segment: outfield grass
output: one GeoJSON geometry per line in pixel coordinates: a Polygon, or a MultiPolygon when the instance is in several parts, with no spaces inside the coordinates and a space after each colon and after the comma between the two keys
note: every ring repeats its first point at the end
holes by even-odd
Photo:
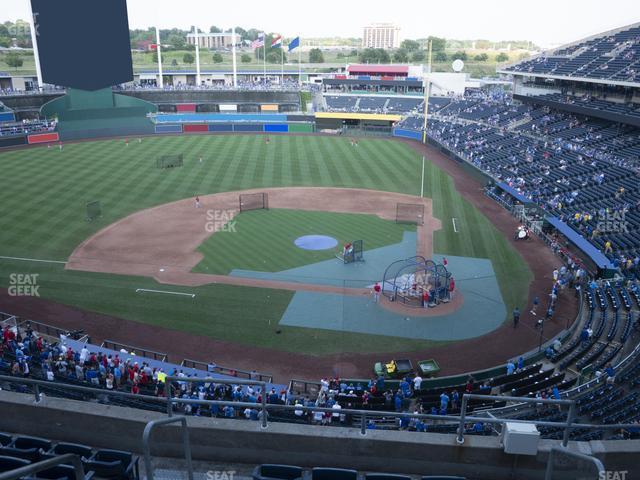
{"type": "Polygon", "coordinates": [[[209,237],[198,249],[206,257],[195,267],[194,271],[203,273],[228,274],[234,269],[239,269],[270,272],[277,272],[334,258],[344,243],[355,240],[363,240],[366,251],[401,242],[405,231],[415,231],[415,226],[397,224],[372,215],[321,212],[278,209],[243,212],[236,217],[233,230],[220,231],[209,237]],[[319,234],[331,236],[339,241],[337,248],[325,250],[304,250],[295,246],[294,242],[298,237],[310,234],[319,234]]]}
{"type": "MultiPolygon", "coordinates": [[[[259,135],[194,135],[190,136],[145,138],[141,144],[135,141],[126,146],[122,140],[113,140],[67,144],[62,151],[38,147],[0,154],[0,168],[2,172],[2,215],[0,219],[0,256],[20,257],[64,261],[78,244],[96,231],[129,214],[141,209],[196,195],[251,188],[287,186],[329,186],[362,188],[419,194],[421,158],[405,144],[385,139],[361,139],[358,149],[351,149],[348,138],[316,136],[274,136],[268,146],[259,135]],[[163,171],[155,168],[156,156],[169,153],[184,153],[184,167],[163,171]],[[85,202],[100,199],[104,217],[90,223],[85,220],[85,202]],[[201,154],[205,160],[202,165],[197,160],[201,154]]],[[[292,293],[216,285],[188,289],[198,295],[192,304],[169,296],[154,297],[136,294],[134,288],[158,288],[158,284],[151,279],[66,271],[59,265],[0,259],[0,286],[8,287],[10,273],[39,273],[42,297],[94,311],[170,328],[176,328],[221,339],[315,354],[345,351],[379,351],[412,350],[432,345],[428,342],[287,327],[278,338],[271,334],[292,293]]],[[[490,258],[493,262],[507,307],[524,304],[530,272],[521,258],[489,221],[461,198],[444,172],[427,161],[427,179],[425,195],[433,197],[435,214],[443,221],[443,229],[435,235],[435,252],[440,253],[490,258]],[[457,218],[458,234],[453,230],[451,217],[457,218]]]]}

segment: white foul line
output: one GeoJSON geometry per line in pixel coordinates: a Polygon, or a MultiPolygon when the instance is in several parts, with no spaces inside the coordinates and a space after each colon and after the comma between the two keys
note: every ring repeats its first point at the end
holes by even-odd
{"type": "Polygon", "coordinates": [[[12,260],[27,261],[35,262],[48,263],[65,264],[68,263],[64,261],[46,260],[29,258],[15,257],[3,256],[0,256],[0,259],[12,260]]]}
{"type": "Polygon", "coordinates": [[[424,197],[424,186],[425,166],[425,158],[423,155],[422,160],[422,164],[421,183],[421,191],[420,196],[421,198],[424,197]]]}
{"type": "Polygon", "coordinates": [[[159,293],[166,294],[179,295],[184,296],[188,296],[192,298],[195,298],[196,294],[191,294],[179,292],[165,291],[149,289],[145,289],[139,288],[137,290],[136,288],[136,293],[143,292],[159,293]]]}
{"type": "Polygon", "coordinates": [[[459,233],[458,232],[456,224],[455,218],[452,218],[453,228],[455,233],[459,233]]]}

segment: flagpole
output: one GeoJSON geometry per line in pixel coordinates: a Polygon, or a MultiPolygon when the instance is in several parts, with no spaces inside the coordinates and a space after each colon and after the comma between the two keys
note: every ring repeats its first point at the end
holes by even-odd
{"type": "Polygon", "coordinates": [[[281,49],[281,85],[284,85],[284,46],[282,43],[280,47],[281,49]]]}
{"type": "Polygon", "coordinates": [[[263,80],[266,86],[266,34],[262,34],[264,35],[263,40],[263,80]]]}
{"type": "Polygon", "coordinates": [[[237,88],[237,72],[236,49],[236,38],[235,27],[233,27],[232,30],[232,52],[233,74],[233,84],[234,88],[237,88]]]}
{"type": "Polygon", "coordinates": [[[156,25],[156,43],[157,41],[156,48],[158,61],[159,77],[159,85],[162,90],[164,87],[163,76],[162,63],[161,48],[160,33],[158,28],[156,25]]]}
{"type": "Polygon", "coordinates": [[[299,79],[299,86],[302,84],[301,79],[301,47],[299,44],[298,49],[298,63],[299,69],[298,67],[299,79]]]}

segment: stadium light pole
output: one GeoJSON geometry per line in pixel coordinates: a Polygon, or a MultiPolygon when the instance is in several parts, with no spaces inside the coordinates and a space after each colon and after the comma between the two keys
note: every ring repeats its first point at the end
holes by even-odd
{"type": "Polygon", "coordinates": [[[427,142],[427,125],[428,105],[430,93],[430,78],[432,66],[432,40],[429,40],[428,45],[428,55],[427,76],[425,80],[424,89],[424,112],[423,135],[422,141],[425,145],[427,142]]]}
{"type": "Polygon", "coordinates": [[[236,49],[236,31],[235,27],[232,27],[232,53],[233,75],[233,84],[234,88],[237,88],[237,72],[236,49]]]}
{"type": "Polygon", "coordinates": [[[158,61],[159,81],[159,86],[162,90],[164,87],[162,63],[161,48],[160,33],[159,29],[156,25],[156,49],[158,61]]]}

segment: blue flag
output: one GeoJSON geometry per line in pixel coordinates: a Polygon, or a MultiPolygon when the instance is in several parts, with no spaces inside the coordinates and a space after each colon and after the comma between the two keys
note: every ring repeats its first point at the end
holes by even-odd
{"type": "Polygon", "coordinates": [[[288,46],[288,51],[290,52],[296,48],[300,46],[300,37],[297,37],[292,40],[291,41],[288,46]]]}

